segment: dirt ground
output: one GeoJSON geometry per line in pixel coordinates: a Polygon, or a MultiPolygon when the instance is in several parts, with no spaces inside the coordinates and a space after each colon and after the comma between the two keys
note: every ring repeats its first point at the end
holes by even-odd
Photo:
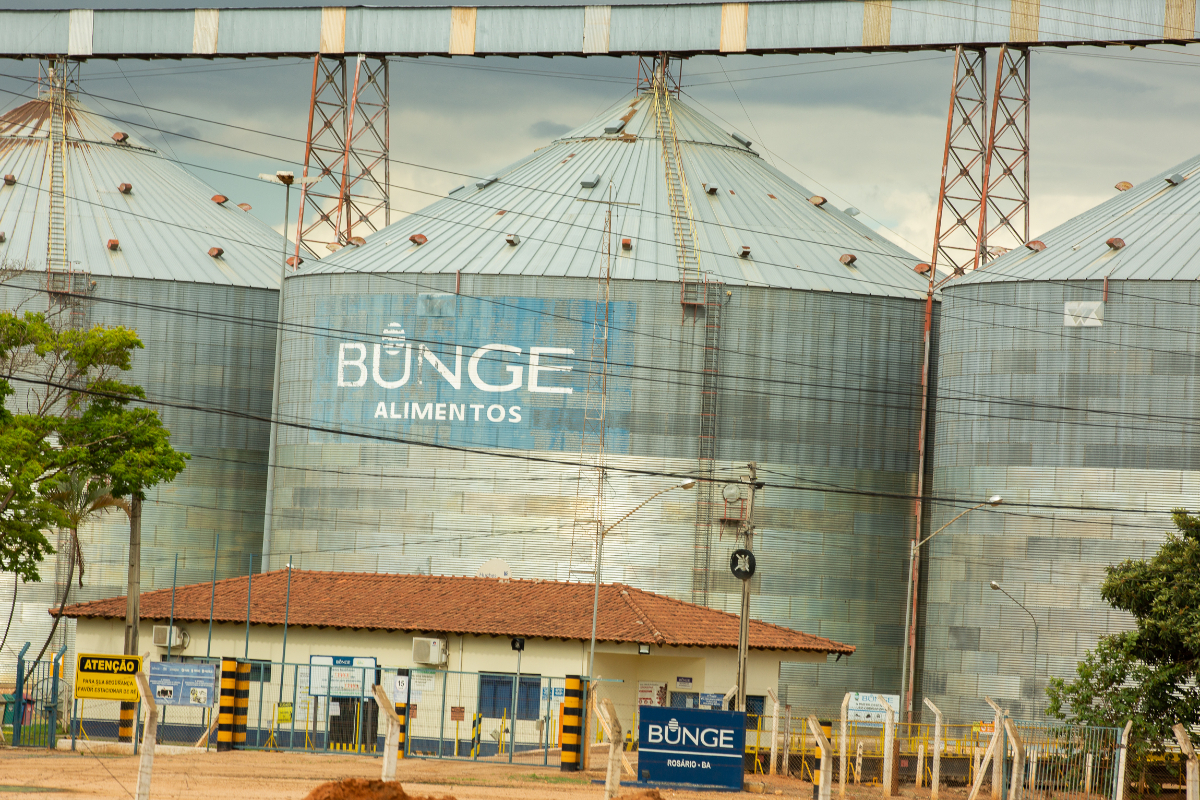
{"type": "MultiPolygon", "coordinates": [[[[382,763],[376,758],[349,755],[263,752],[156,754],[151,796],[157,800],[180,798],[199,800],[242,798],[249,800],[301,800],[322,783],[349,778],[379,778],[382,763]]],[[[475,762],[442,761],[411,758],[400,761],[396,774],[408,794],[471,800],[565,800],[569,798],[603,798],[603,786],[591,781],[603,777],[599,771],[573,776],[542,767],[475,762]]],[[[36,793],[39,798],[73,800],[132,797],[136,786],[138,757],[0,748],[0,799],[36,793]]],[[[747,776],[747,780],[764,782],[765,795],[812,799],[812,784],[778,776],[747,776]]],[[[662,795],[670,800],[716,800],[729,794],[663,790],[662,795]]],[[[853,800],[875,800],[883,795],[878,787],[851,787],[848,796],[853,800]]],[[[900,795],[908,800],[928,800],[928,791],[908,787],[900,795]]],[[[966,791],[942,788],[940,800],[962,800],[966,791]]],[[[624,787],[622,794],[636,794],[634,787],[624,787]]]]}

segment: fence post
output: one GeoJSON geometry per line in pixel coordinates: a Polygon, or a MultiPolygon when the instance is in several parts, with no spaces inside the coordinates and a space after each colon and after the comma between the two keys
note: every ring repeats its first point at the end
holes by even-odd
{"type": "Polygon", "coordinates": [[[845,798],[846,792],[848,762],[848,706],[853,694],[846,692],[841,705],[839,754],[840,758],[839,772],[840,788],[839,794],[841,798],[845,798]]]}
{"type": "Polygon", "coordinates": [[[1024,773],[1025,751],[1023,743],[1011,718],[1006,715],[1003,722],[1013,750],[1012,782],[1009,787],[1008,800],[1019,800],[1024,781],[1024,773]]]}
{"type": "Polygon", "coordinates": [[[897,777],[895,759],[895,724],[893,708],[880,696],[880,701],[885,708],[884,729],[882,781],[883,797],[892,797],[896,790],[897,777]]]}
{"type": "Polygon", "coordinates": [[[1004,776],[1004,764],[1007,757],[1007,747],[1003,745],[1003,710],[989,697],[985,696],[985,700],[993,709],[995,713],[994,722],[994,734],[1000,737],[1001,744],[994,751],[992,761],[992,785],[991,792],[992,800],[997,800],[1001,799],[1004,776]]]}
{"type": "Polygon", "coordinates": [[[604,698],[602,702],[604,713],[608,715],[610,747],[606,775],[604,799],[609,800],[618,796],[620,789],[620,782],[623,740],[622,731],[618,715],[610,699],[604,698]]]}
{"type": "Polygon", "coordinates": [[[860,740],[857,745],[855,767],[855,784],[857,785],[861,784],[862,770],[863,746],[863,742],[860,740]]]}
{"type": "Polygon", "coordinates": [[[1092,778],[1093,754],[1090,752],[1086,754],[1085,762],[1084,791],[1085,797],[1090,796],[1092,787],[1092,778]]]}
{"type": "Polygon", "coordinates": [[[784,776],[790,776],[790,760],[792,745],[792,720],[791,705],[786,705],[785,710],[786,714],[785,719],[785,737],[782,770],[784,776]]]}
{"type": "Polygon", "coordinates": [[[768,693],[772,702],[771,740],[770,755],[771,762],[769,772],[770,775],[775,775],[777,771],[778,747],[778,737],[779,705],[777,696],[773,689],[768,688],[768,693]]]}
{"type": "Polygon", "coordinates": [[[1200,800],[1197,795],[1197,784],[1200,773],[1196,756],[1190,740],[1190,736],[1185,726],[1181,724],[1177,724],[1172,727],[1173,732],[1181,750],[1186,757],[1186,800],[1200,800]]]}
{"type": "Polygon", "coordinates": [[[931,800],[938,800],[940,781],[940,760],[943,747],[943,715],[932,701],[927,696],[923,702],[935,713],[935,720],[932,762],[932,770],[930,786],[931,790],[931,800]]]}
{"type": "Polygon", "coordinates": [[[1039,751],[1037,747],[1031,747],[1029,750],[1029,789],[1034,800],[1036,800],[1037,794],[1037,776],[1039,756],[1039,751]]]}
{"type": "Polygon", "coordinates": [[[1119,751],[1119,760],[1117,774],[1117,784],[1115,796],[1115,800],[1124,800],[1127,781],[1126,776],[1127,756],[1129,739],[1133,722],[1132,720],[1128,720],[1123,730],[1121,737],[1119,751]]]}
{"type": "Polygon", "coordinates": [[[21,745],[21,735],[25,706],[24,696],[25,668],[25,654],[29,649],[32,643],[26,642],[18,654],[16,681],[14,692],[14,701],[15,705],[13,719],[12,743],[14,747],[21,745]]]}
{"type": "Polygon", "coordinates": [[[564,701],[561,742],[561,771],[578,771],[580,766],[581,745],[585,745],[582,735],[583,687],[581,676],[569,674],[566,678],[566,687],[564,693],[564,701]]]}
{"type": "Polygon", "coordinates": [[[915,773],[915,788],[921,788],[923,781],[924,766],[926,757],[926,745],[922,741],[918,747],[917,761],[915,773]]]}
{"type": "Polygon", "coordinates": [[[56,749],[58,713],[59,687],[61,664],[67,648],[65,644],[52,659],[51,692],[51,703],[48,718],[49,722],[47,732],[47,747],[52,750],[56,749]]]}
{"type": "Polygon", "coordinates": [[[398,755],[401,720],[382,686],[377,684],[372,687],[372,692],[379,711],[387,717],[387,731],[385,739],[381,780],[386,782],[394,780],[398,755]]]}
{"type": "Polygon", "coordinates": [[[138,685],[143,699],[147,706],[147,720],[143,730],[142,745],[135,796],[135,800],[149,800],[153,760],[157,735],[158,709],[147,678],[144,672],[138,671],[135,676],[138,685]]]}
{"type": "Polygon", "coordinates": [[[824,734],[819,721],[815,715],[810,715],[807,720],[810,731],[814,737],[821,752],[819,789],[818,800],[831,800],[832,780],[833,753],[831,744],[824,734]]]}
{"type": "Polygon", "coordinates": [[[967,800],[976,800],[982,786],[986,773],[986,769],[989,761],[1003,760],[1001,756],[995,755],[1002,749],[1002,732],[1001,728],[996,728],[981,761],[976,768],[973,784],[967,800]]]}
{"type": "Polygon", "coordinates": [[[237,663],[235,659],[223,658],[221,662],[221,675],[219,701],[218,718],[217,752],[225,752],[233,749],[233,735],[236,700],[237,668],[237,663]]]}
{"type": "Polygon", "coordinates": [[[245,749],[246,743],[249,705],[250,679],[251,664],[249,660],[238,660],[236,667],[236,675],[233,729],[233,749],[245,749]]]}

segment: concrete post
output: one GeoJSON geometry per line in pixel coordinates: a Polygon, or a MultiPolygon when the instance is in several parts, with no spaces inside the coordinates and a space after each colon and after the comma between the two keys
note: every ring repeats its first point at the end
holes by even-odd
{"type": "Polygon", "coordinates": [[[1006,715],[1003,720],[1013,753],[1012,776],[1012,781],[1009,787],[1008,800],[1017,800],[1021,797],[1024,780],[1025,750],[1013,721],[1006,715]]]}
{"type": "Polygon", "coordinates": [[[841,705],[839,750],[840,760],[839,770],[840,786],[840,797],[845,799],[846,793],[848,758],[848,707],[852,694],[847,692],[844,697],[841,705]]]}
{"type": "Polygon", "coordinates": [[[808,720],[808,726],[821,751],[821,773],[818,792],[818,800],[831,800],[832,786],[833,749],[831,744],[825,735],[818,720],[815,715],[809,715],[808,720]]]}
{"type": "Polygon", "coordinates": [[[773,690],[768,689],[768,693],[772,702],[771,739],[770,757],[771,761],[769,774],[773,775],[777,773],[778,747],[778,737],[779,705],[777,696],[773,690]]]}
{"type": "Polygon", "coordinates": [[[859,741],[857,745],[855,767],[855,784],[857,785],[861,784],[863,751],[863,742],[859,741]]]}
{"type": "Polygon", "coordinates": [[[1090,796],[1092,789],[1093,754],[1089,752],[1086,754],[1085,763],[1084,790],[1085,797],[1090,796]]]}
{"type": "Polygon", "coordinates": [[[1029,774],[1029,790],[1031,798],[1036,800],[1037,794],[1037,782],[1038,756],[1038,748],[1034,747],[1029,750],[1029,761],[1030,765],[1029,774]]]}
{"type": "Polygon", "coordinates": [[[943,715],[932,701],[927,696],[923,702],[935,713],[935,720],[932,762],[932,770],[930,786],[931,790],[931,800],[938,800],[940,781],[940,760],[943,747],[943,715]]]}
{"type": "Polygon", "coordinates": [[[144,729],[135,795],[135,800],[149,800],[155,744],[157,736],[158,708],[146,676],[144,672],[140,671],[134,675],[147,709],[147,721],[144,729]]]}
{"type": "Polygon", "coordinates": [[[376,684],[372,688],[373,695],[380,712],[384,714],[387,720],[387,728],[383,758],[381,781],[394,781],[399,749],[400,718],[394,707],[394,703],[382,686],[376,684]]]}
{"type": "Polygon", "coordinates": [[[992,737],[981,761],[975,771],[975,778],[967,800],[976,800],[981,789],[986,773],[986,769],[990,761],[993,761],[993,756],[1000,747],[1000,741],[1002,740],[1001,731],[998,727],[993,733],[992,737]]]}
{"type": "Polygon", "coordinates": [[[1181,750],[1186,757],[1186,800],[1200,800],[1198,796],[1198,783],[1200,783],[1200,771],[1195,752],[1191,743],[1189,734],[1185,726],[1181,724],[1175,724],[1172,729],[1181,750]]]}
{"type": "Polygon", "coordinates": [[[618,715],[612,701],[608,698],[604,698],[602,702],[604,714],[608,716],[610,747],[606,774],[604,800],[611,800],[619,795],[620,788],[620,782],[623,740],[622,731],[618,715]]]}
{"type": "Polygon", "coordinates": [[[879,698],[885,709],[884,730],[884,746],[882,776],[883,797],[892,797],[896,790],[896,776],[895,751],[894,711],[887,701],[879,698]]]}
{"type": "MultiPolygon", "coordinates": [[[[993,754],[992,765],[992,783],[991,794],[992,800],[1000,800],[1003,783],[1003,768],[1007,756],[1006,747],[998,746],[993,754]]],[[[985,700],[993,709],[995,713],[994,722],[994,732],[1003,739],[1003,710],[989,697],[985,696],[985,700]]]]}
{"type": "Polygon", "coordinates": [[[785,731],[784,750],[782,770],[784,777],[790,776],[790,759],[792,743],[792,720],[791,705],[786,706],[785,731]]]}
{"type": "Polygon", "coordinates": [[[926,746],[923,741],[918,747],[918,751],[915,774],[915,788],[921,788],[923,779],[924,768],[926,756],[926,746]]]}
{"type": "Polygon", "coordinates": [[[1117,779],[1118,785],[1115,800],[1124,800],[1127,782],[1126,777],[1127,756],[1128,746],[1132,725],[1132,720],[1128,720],[1124,728],[1121,737],[1117,779]]]}

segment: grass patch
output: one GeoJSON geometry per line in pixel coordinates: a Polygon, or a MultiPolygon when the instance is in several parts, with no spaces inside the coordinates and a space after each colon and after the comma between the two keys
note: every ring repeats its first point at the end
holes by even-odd
{"type": "Polygon", "coordinates": [[[590,779],[581,777],[576,777],[567,775],[551,774],[532,773],[525,775],[519,775],[515,778],[539,783],[552,784],[590,784],[590,779]]]}

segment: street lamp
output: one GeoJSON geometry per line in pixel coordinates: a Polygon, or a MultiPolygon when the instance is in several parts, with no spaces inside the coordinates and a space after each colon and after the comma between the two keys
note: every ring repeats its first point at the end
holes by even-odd
{"type": "Polygon", "coordinates": [[[964,510],[924,539],[911,543],[907,585],[906,611],[902,669],[901,689],[904,695],[902,700],[908,721],[912,721],[912,687],[915,669],[916,620],[915,605],[916,599],[913,595],[916,559],[920,547],[946,529],[963,516],[986,505],[994,507],[1002,503],[1003,499],[1000,495],[993,495],[984,501],[964,510]]]}
{"type": "Polygon", "coordinates": [[[1038,654],[1040,635],[1040,630],[1036,618],[1030,610],[1004,589],[994,580],[989,583],[992,590],[996,590],[1001,592],[1025,611],[1030,617],[1033,623],[1035,631],[1035,645],[1033,669],[1033,678],[1035,693],[1034,712],[1039,714],[1039,705],[1037,687],[1038,654]]]}
{"type": "Polygon", "coordinates": [[[600,586],[601,582],[601,570],[604,536],[635,513],[659,496],[675,489],[690,489],[696,487],[697,480],[689,478],[677,484],[661,490],[651,495],[607,528],[603,529],[599,534],[597,545],[597,557],[594,581],[593,613],[589,651],[587,673],[589,681],[593,679],[594,652],[595,650],[600,586]]]}
{"type": "MultiPolygon", "coordinates": [[[[282,331],[284,320],[284,283],[286,278],[288,263],[288,247],[287,228],[290,215],[290,188],[295,182],[305,186],[318,182],[319,177],[304,177],[297,179],[292,171],[278,171],[274,174],[260,173],[258,179],[285,186],[285,208],[283,232],[283,245],[277,315],[277,336],[273,383],[272,406],[264,521],[264,553],[270,554],[275,459],[278,409],[281,377],[282,331]]],[[[300,261],[298,255],[294,264],[298,268],[300,261]]]]}

